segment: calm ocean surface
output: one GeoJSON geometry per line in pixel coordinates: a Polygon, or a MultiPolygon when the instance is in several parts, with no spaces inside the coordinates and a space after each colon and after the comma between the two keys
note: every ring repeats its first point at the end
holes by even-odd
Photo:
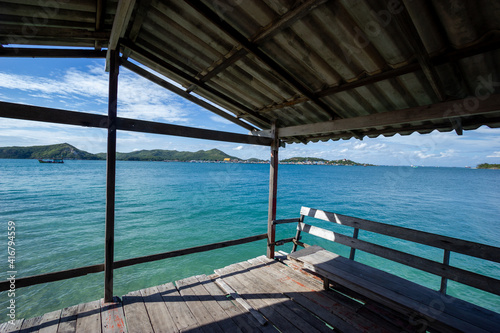
{"type": "MultiPolygon", "coordinates": [[[[296,218],[302,205],[496,246],[500,246],[500,171],[452,168],[365,167],[279,165],[278,218],[296,218]]],[[[266,233],[269,166],[265,165],[138,162],[119,162],[117,164],[115,259],[118,260],[266,233]]],[[[105,167],[105,161],[67,161],[62,165],[40,164],[35,160],[0,160],[0,240],[1,279],[7,279],[7,223],[14,220],[16,228],[16,268],[18,277],[33,275],[102,263],[104,256],[105,167]]],[[[120,296],[131,291],[198,274],[211,274],[215,268],[265,254],[265,240],[249,244],[119,269],[115,271],[114,294],[120,296]]],[[[68,306],[101,298],[103,294],[103,272],[74,279],[18,289],[16,293],[16,318],[34,316],[68,306]]],[[[439,289],[440,279],[432,275],[359,252],[356,259],[394,273],[434,289],[439,289]]],[[[448,289],[449,293],[500,312],[500,298],[450,281],[448,289]]],[[[376,242],[438,261],[442,261],[442,251],[380,236],[376,242]]],[[[486,263],[481,260],[452,254],[451,263],[500,279],[500,265],[486,263]]],[[[319,245],[348,256],[348,248],[305,235],[304,242],[319,245]]],[[[8,320],[6,307],[9,299],[5,292],[0,294],[0,323],[8,320]]],[[[294,236],[293,226],[278,226],[278,238],[294,236]]],[[[277,248],[289,252],[291,244],[277,248]]],[[[360,231],[361,240],[371,236],[360,231]]],[[[327,227],[319,221],[318,226],[327,227]]]]}

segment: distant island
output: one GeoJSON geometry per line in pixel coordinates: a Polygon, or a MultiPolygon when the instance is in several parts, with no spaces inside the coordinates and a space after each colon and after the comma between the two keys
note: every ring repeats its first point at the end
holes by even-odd
{"type": "Polygon", "coordinates": [[[484,163],[477,165],[477,169],[500,169],[500,164],[493,164],[484,163]]]}
{"type": "Polygon", "coordinates": [[[309,157],[295,157],[287,159],[281,160],[280,163],[285,164],[295,164],[318,165],[331,165],[354,166],[373,166],[375,165],[364,163],[358,163],[351,160],[346,159],[336,160],[328,160],[319,158],[309,157]]]}
{"type": "MultiPolygon", "coordinates": [[[[0,147],[0,158],[19,159],[48,159],[59,158],[67,160],[106,160],[106,153],[93,154],[79,149],[67,143],[51,145],[24,147],[0,147]]],[[[236,157],[231,156],[217,149],[213,149],[206,151],[202,150],[195,152],[191,152],[171,150],[164,150],[157,149],[153,150],[145,150],[135,151],[128,153],[116,153],[117,160],[128,161],[177,161],[181,162],[192,161],[244,161],[236,157]]],[[[262,162],[266,162],[256,159],[252,159],[253,163],[262,162]]]]}
{"type": "MultiPolygon", "coordinates": [[[[221,162],[244,163],[269,163],[269,161],[253,158],[245,160],[234,156],[229,155],[219,149],[201,150],[194,152],[170,150],[155,149],[153,150],[142,150],[125,153],[116,152],[116,156],[117,160],[124,161],[152,161],[175,162],[221,162]]],[[[106,153],[100,153],[94,154],[79,149],[67,143],[53,145],[22,147],[0,147],[0,159],[50,159],[79,160],[106,160],[106,153]]],[[[324,159],[311,157],[294,157],[280,161],[281,164],[331,165],[354,166],[373,166],[370,164],[365,164],[359,163],[346,159],[329,161],[324,159]]]]}
{"type": "Polygon", "coordinates": [[[98,160],[103,159],[96,155],[80,150],[71,145],[66,143],[41,146],[19,147],[0,147],[0,158],[19,159],[51,159],[56,158],[86,160],[98,160]]]}
{"type": "MultiPolygon", "coordinates": [[[[204,150],[200,150],[196,152],[154,149],[156,150],[141,150],[128,153],[121,153],[117,152],[116,156],[117,160],[126,161],[155,161],[178,162],[186,162],[193,161],[202,162],[231,161],[235,162],[240,161],[244,161],[237,157],[231,156],[218,149],[204,150]]],[[[99,157],[99,158],[105,160],[106,158],[106,153],[100,153],[95,155],[99,157]]]]}

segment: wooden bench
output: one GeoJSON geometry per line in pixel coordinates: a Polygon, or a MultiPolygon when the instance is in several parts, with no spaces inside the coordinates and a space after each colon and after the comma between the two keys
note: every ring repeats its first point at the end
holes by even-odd
{"type": "Polygon", "coordinates": [[[500,296],[500,280],[482,275],[449,265],[450,252],[456,252],[500,263],[500,248],[376,222],[356,218],[309,208],[302,206],[300,219],[276,220],[275,224],[298,222],[296,236],[292,239],[287,239],[277,242],[277,245],[290,241],[294,243],[293,251],[288,257],[292,260],[302,262],[306,268],[322,276],[326,281],[335,283],[391,308],[407,317],[410,324],[423,331],[429,329],[444,332],[500,332],[500,314],[446,294],[447,279],[451,279],[500,296]],[[373,267],[354,261],[356,248],[442,277],[440,290],[436,291],[373,267]],[[443,263],[438,262],[358,239],[360,229],[444,249],[443,263]],[[343,257],[317,246],[310,246],[301,242],[301,236],[304,232],[351,247],[350,259],[343,257]],[[304,223],[304,218],[308,216],[354,228],[353,237],[321,228],[304,223]],[[306,246],[302,250],[296,251],[297,245],[306,246]]]}

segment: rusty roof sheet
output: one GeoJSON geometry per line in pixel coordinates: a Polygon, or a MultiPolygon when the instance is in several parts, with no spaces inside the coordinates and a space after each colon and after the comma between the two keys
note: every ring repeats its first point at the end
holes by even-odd
{"type": "Polygon", "coordinates": [[[198,1],[194,0],[56,1],[1,0],[0,37],[2,44],[25,44],[107,48],[111,36],[120,37],[119,43],[124,59],[131,59],[177,82],[188,92],[210,100],[231,115],[265,132],[276,121],[280,138],[286,142],[304,142],[409,134],[414,132],[428,133],[434,130],[460,132],[481,126],[500,127],[500,1],[435,0],[431,1],[369,0],[264,0],[198,1]],[[122,31],[117,31],[113,24],[119,18],[126,20],[122,31]],[[128,5],[131,15],[123,15],[128,5]]]}

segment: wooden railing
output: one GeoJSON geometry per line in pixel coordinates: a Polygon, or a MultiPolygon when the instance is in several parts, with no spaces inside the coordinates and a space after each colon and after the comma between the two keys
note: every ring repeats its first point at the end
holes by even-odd
{"type": "Polygon", "coordinates": [[[297,245],[307,247],[308,245],[300,242],[301,233],[305,232],[318,237],[350,247],[350,259],[354,261],[356,249],[436,275],[441,277],[440,291],[445,295],[447,287],[447,281],[451,280],[498,295],[500,295],[500,280],[450,265],[450,253],[454,252],[498,263],[500,263],[500,248],[492,246],[459,239],[377,222],[362,219],[324,211],[310,208],[302,207],[300,213],[300,218],[274,221],[275,225],[285,223],[297,223],[297,233],[295,237],[276,241],[276,246],[291,242],[295,243],[292,251],[296,250],[297,245]],[[363,230],[441,249],[443,250],[443,259],[441,263],[364,240],[358,239],[359,230],[363,230]],[[349,236],[304,223],[304,217],[310,217],[354,228],[353,235],[349,236]]]}
{"type": "MultiPolygon", "coordinates": [[[[204,245],[183,249],[177,250],[146,256],[114,261],[113,268],[114,269],[155,261],[196,253],[204,252],[221,248],[253,242],[267,238],[267,233],[243,238],[204,245]]],[[[15,285],[16,289],[29,286],[68,279],[82,276],[93,273],[103,272],[105,264],[98,264],[96,265],[86,266],[67,270],[20,278],[16,278],[15,285]]],[[[0,284],[0,292],[5,291],[10,289],[10,281],[2,281],[0,284]]]]}
{"type": "MultiPolygon", "coordinates": [[[[46,50],[26,49],[20,55],[16,49],[16,56],[59,57],[107,57],[109,73],[108,116],[102,115],[11,103],[0,101],[0,117],[7,118],[107,129],[107,140],[106,195],[104,263],[100,264],[16,279],[14,287],[19,288],[47,282],[57,281],[104,271],[104,302],[113,302],[113,270],[117,268],[198,252],[245,243],[267,238],[267,254],[270,258],[274,257],[274,227],[272,223],[276,214],[276,200],[278,151],[280,144],[275,123],[272,124],[247,108],[246,112],[259,119],[266,129],[272,125],[273,136],[269,137],[265,135],[254,135],[258,128],[198,98],[194,97],[187,92],[148,72],[120,57],[119,48],[110,48],[107,52],[88,52],[84,50],[46,50]],[[219,141],[269,146],[271,149],[270,186],[268,224],[268,233],[230,241],[211,244],[196,247],[114,262],[114,251],[116,147],[116,133],[121,130],[155,134],[177,136],[219,141]],[[165,88],[251,131],[250,135],[182,126],[170,124],[118,117],[117,111],[118,99],[118,77],[120,64],[128,69],[165,88]]],[[[10,290],[10,281],[1,281],[0,291],[10,290]]]]}

